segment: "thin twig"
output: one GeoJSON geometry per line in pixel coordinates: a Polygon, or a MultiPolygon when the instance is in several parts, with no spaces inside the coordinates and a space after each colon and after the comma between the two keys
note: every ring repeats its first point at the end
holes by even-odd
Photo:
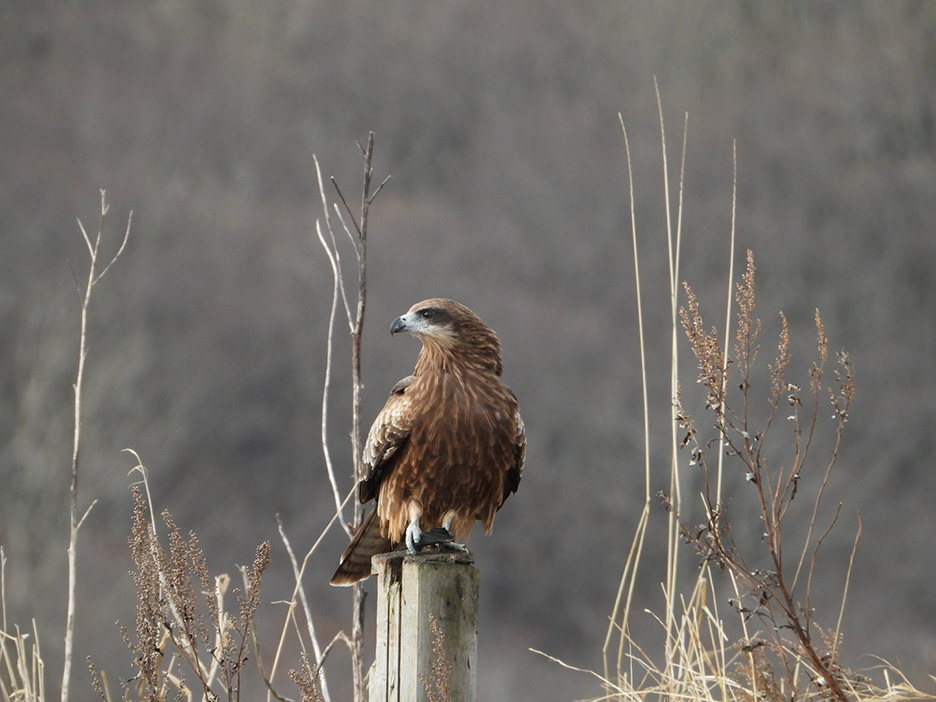
{"type": "Polygon", "coordinates": [[[90,257],[87,279],[80,305],[80,321],[78,363],[73,389],[74,395],[73,435],[72,458],[71,462],[69,540],[67,552],[67,606],[61,692],[61,702],[69,702],[70,682],[74,640],[76,605],[75,599],[77,575],[77,546],[78,532],[94,505],[94,500],[79,516],[78,495],[79,464],[83,381],[87,354],[87,326],[91,296],[94,287],[123,253],[129,238],[132,220],[132,211],[128,217],[127,225],[120,246],[102,269],[98,272],[98,261],[105,220],[109,209],[106,199],[106,191],[100,190],[101,200],[99,226],[93,241],[79,219],[78,225],[90,257]]]}
{"type": "Polygon", "coordinates": [[[835,660],[838,656],[838,646],[841,634],[841,627],[844,615],[845,605],[849,588],[850,580],[853,571],[854,561],[861,535],[862,529],[862,523],[861,514],[859,513],[857,518],[858,522],[854,540],[850,554],[843,590],[841,603],[835,629],[832,654],[835,660]]]}
{"type": "MultiPolygon", "coordinates": [[[[298,595],[306,621],[307,631],[315,656],[316,667],[319,672],[320,688],[324,698],[328,702],[330,697],[323,667],[325,655],[319,643],[315,629],[314,622],[305,592],[301,586],[301,582],[304,570],[310,556],[321,541],[321,535],[303,559],[302,568],[298,565],[296,557],[281,520],[277,514],[277,521],[278,531],[288,555],[296,584],[290,610],[295,608],[295,599],[298,595]]],[[[332,522],[329,522],[322,534],[324,534],[332,522]]],[[[278,660],[280,650],[278,647],[277,656],[278,660]]]]}
{"type": "MultiPolygon", "coordinates": [[[[729,263],[725,321],[723,368],[727,370],[728,366],[729,342],[730,336],[733,292],[734,286],[734,271],[736,228],[737,167],[736,142],[732,142],[732,190],[731,213],[728,259],[729,263]]],[[[723,431],[719,433],[719,448],[716,472],[715,504],[717,509],[722,502],[721,496],[722,492],[723,470],[725,454],[725,436],[723,431]]],[[[726,393],[727,373],[723,372],[722,376],[721,405],[719,409],[722,414],[725,410],[724,400],[726,393]]]]}
{"type": "MultiPolygon", "coordinates": [[[[364,158],[364,168],[360,212],[356,218],[335,179],[330,179],[344,208],[347,218],[337,206],[329,204],[317,158],[314,159],[320,198],[324,213],[324,229],[320,221],[316,221],[316,234],[328,258],[333,277],[332,301],[329,316],[326,353],[326,369],[322,395],[321,438],[327,473],[335,506],[335,515],[325,530],[338,518],[349,539],[363,520],[363,507],[355,501],[350,525],[344,518],[343,510],[348,498],[342,501],[328,441],[328,424],[335,320],[340,299],[344,309],[351,339],[351,371],[352,425],[350,433],[355,487],[362,476],[363,467],[361,445],[360,410],[363,383],[361,373],[361,347],[366,306],[366,249],[369,208],[388,178],[372,191],[374,134],[370,132],[366,147],[361,147],[364,158]],[[331,218],[332,208],[355,250],[357,267],[357,296],[353,314],[345,286],[343,265],[331,218]]],[[[352,589],[352,632],[350,637],[337,637],[348,643],[351,655],[355,702],[364,700],[363,627],[365,593],[361,584],[356,584],[352,589]]],[[[283,628],[270,676],[275,674],[290,622],[296,624],[294,614],[297,598],[303,606],[324,692],[328,696],[321,663],[325,654],[317,642],[311,617],[301,584],[301,577],[313,546],[299,568],[282,528],[281,534],[293,564],[296,585],[283,628]]],[[[356,491],[353,486],[349,497],[356,491]]]]}
{"type": "MultiPolygon", "coordinates": [[[[361,445],[360,410],[363,385],[361,370],[361,354],[367,294],[366,257],[369,211],[371,203],[370,188],[373,169],[374,133],[370,131],[364,157],[360,217],[360,223],[356,227],[358,234],[358,290],[357,307],[351,347],[352,363],[352,420],[351,441],[356,481],[365,478],[361,445]]],[[[355,702],[364,702],[366,695],[364,683],[363,635],[366,594],[363,584],[359,582],[352,587],[352,638],[351,655],[355,702]]],[[[363,507],[359,501],[354,502],[354,528],[358,528],[363,520],[363,507]]]]}
{"type": "Polygon", "coordinates": [[[332,359],[334,343],[334,330],[338,299],[341,294],[341,274],[335,251],[329,247],[318,220],[316,226],[316,233],[329,259],[333,273],[333,289],[327,329],[325,374],[322,391],[321,410],[321,443],[325,461],[326,471],[340,523],[350,539],[354,532],[344,518],[340,492],[331,456],[327,433],[328,429],[329,396],[331,384],[332,359]]]}
{"type": "Polygon", "coordinates": [[[350,308],[345,290],[343,277],[341,275],[342,268],[339,248],[336,241],[331,223],[327,198],[317,157],[313,155],[319,194],[321,200],[326,226],[326,230],[329,234],[331,247],[326,242],[319,231],[319,237],[332,265],[334,282],[339,289],[344,306],[349,327],[352,322],[350,308]]]}
{"type": "MultiPolygon", "coordinates": [[[[296,607],[297,598],[302,604],[307,623],[308,631],[314,647],[318,645],[314,630],[313,620],[302,586],[302,580],[307,565],[311,557],[323,540],[325,536],[339,516],[339,511],[336,510],[315,541],[306,553],[301,564],[297,567],[294,554],[291,545],[286,537],[285,530],[277,516],[281,537],[287,550],[293,569],[293,575],[295,583],[291,599],[286,602],[288,608],[269,675],[270,680],[275,677],[285,645],[290,623],[295,624],[294,612],[296,607]]],[[[352,489],[346,496],[341,505],[342,509],[356,492],[352,489]]],[[[320,672],[324,682],[325,677],[324,668],[320,672]]],[[[300,633],[299,640],[304,650],[304,644],[300,633]]],[[[324,652],[321,659],[316,661],[318,665],[324,660],[324,652]]]]}

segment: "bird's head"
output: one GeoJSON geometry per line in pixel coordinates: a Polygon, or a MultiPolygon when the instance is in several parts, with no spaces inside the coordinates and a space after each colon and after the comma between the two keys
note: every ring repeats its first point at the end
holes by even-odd
{"type": "Polygon", "coordinates": [[[441,351],[455,351],[466,356],[466,361],[470,357],[480,358],[487,357],[483,365],[500,367],[500,346],[496,334],[469,308],[455,301],[442,298],[432,298],[415,304],[404,314],[394,320],[390,328],[391,334],[407,332],[422,341],[424,348],[434,348],[441,351]]]}
{"type": "Polygon", "coordinates": [[[457,302],[441,298],[432,298],[415,304],[404,314],[394,320],[390,328],[391,334],[406,332],[421,340],[434,342],[442,346],[451,346],[457,343],[465,321],[480,321],[471,310],[457,302]]]}

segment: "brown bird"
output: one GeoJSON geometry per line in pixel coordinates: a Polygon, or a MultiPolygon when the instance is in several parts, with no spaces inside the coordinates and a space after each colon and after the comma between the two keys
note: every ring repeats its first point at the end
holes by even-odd
{"type": "Polygon", "coordinates": [[[452,300],[434,298],[417,303],[391,324],[390,333],[408,332],[423,342],[413,374],[397,382],[370,429],[362,454],[366,477],[357,484],[360,503],[376,499],[376,506],[354,535],[330,581],[334,585],[350,585],[371,575],[371,557],[404,543],[411,554],[426,544],[466,540],[476,520],[480,520],[490,535],[495,514],[519,483],[525,456],[525,430],[514,393],[501,381],[502,365],[499,340],[493,330],[468,308],[452,300]]]}

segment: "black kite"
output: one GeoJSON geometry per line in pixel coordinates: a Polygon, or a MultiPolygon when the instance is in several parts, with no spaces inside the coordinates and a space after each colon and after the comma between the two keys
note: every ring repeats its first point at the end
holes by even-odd
{"type": "Polygon", "coordinates": [[[501,381],[502,365],[499,340],[493,330],[462,304],[437,297],[418,303],[391,324],[391,333],[408,332],[423,342],[413,374],[397,382],[371,427],[362,453],[366,477],[358,483],[358,497],[363,504],[376,498],[376,507],[356,532],[330,582],[334,585],[349,585],[369,576],[372,556],[404,543],[411,554],[423,545],[453,538],[463,543],[477,519],[483,523],[486,533],[491,533],[495,514],[510,494],[517,490],[524,462],[526,442],[525,431],[514,393],[501,381]]]}

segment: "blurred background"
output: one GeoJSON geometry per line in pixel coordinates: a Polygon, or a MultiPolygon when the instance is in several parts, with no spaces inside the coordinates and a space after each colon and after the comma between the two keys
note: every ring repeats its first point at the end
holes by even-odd
{"type": "MultiPolygon", "coordinates": [[[[498,331],[504,346],[506,379],[520,397],[530,438],[521,490],[504,506],[490,540],[477,531],[471,541],[482,575],[479,699],[571,699],[598,695],[593,678],[567,671],[528,651],[531,646],[584,667],[600,669],[604,631],[644,496],[641,397],[626,165],[618,112],[627,127],[633,160],[650,365],[654,491],[668,489],[668,286],[660,135],[653,79],[660,83],[675,192],[684,114],[688,117],[681,274],[699,293],[707,323],[722,325],[731,217],[732,143],[737,142],[737,264],[750,247],[757,260],[762,372],[752,396],[765,400],[781,308],[789,318],[795,346],[792,372],[805,387],[814,349],[813,309],[820,308],[832,350],[847,348],[857,370],[857,397],[826,503],[843,511],[824,547],[814,603],[819,623],[834,626],[859,512],[864,523],[843,622],[845,664],[862,669],[886,657],[923,687],[936,662],[934,558],[936,472],[926,463],[934,420],[936,104],[936,3],[914,2],[423,2],[172,0],[132,3],[9,0],[0,5],[0,538],[6,557],[7,618],[25,628],[36,618],[53,687],[61,679],[72,396],[80,306],[76,286],[88,262],[76,219],[96,231],[102,187],[110,204],[104,244],[116,248],[131,209],[134,225],[126,253],[97,288],[91,305],[80,489],[82,505],[98,500],[80,535],[75,700],[95,698],[80,662],[88,655],[115,680],[135,673],[114,621],[133,627],[135,608],[128,552],[132,447],[148,467],[155,506],[198,533],[212,572],[234,572],[264,539],[275,545],[263,601],[287,600],[293,583],[274,519],[279,514],[297,551],[305,552],[333,514],[318,429],[332,274],[313,232],[320,211],[312,154],[354,202],[360,189],[360,142],[376,132],[376,178],[393,175],[371,212],[363,422],[369,423],[394,381],[410,371],[419,345],[386,333],[391,320],[421,298],[446,295],[466,303],[498,331]]],[[[334,529],[315,556],[305,583],[323,640],[350,624],[348,593],[326,585],[346,537],[334,529]]],[[[633,626],[653,641],[658,629],[644,607],[660,613],[665,514],[654,506],[633,626]]],[[[339,326],[330,428],[332,450],[346,490],[349,486],[347,338],[339,326]]],[[[742,545],[758,549],[760,529],[738,466],[729,509],[742,545]]],[[[346,652],[335,650],[329,668],[333,696],[347,696],[346,652]]],[[[700,408],[693,361],[683,346],[683,376],[689,409],[700,408]]],[[[269,652],[284,611],[271,603],[260,614],[269,652]]],[[[700,474],[683,465],[684,495],[697,493],[700,474]]],[[[790,458],[781,425],[773,443],[779,464],[790,458]]],[[[820,443],[804,490],[825,465],[820,443]]],[[[691,580],[696,561],[687,548],[682,575],[691,580]]],[[[819,430],[833,428],[823,407],[819,430]]]]}

